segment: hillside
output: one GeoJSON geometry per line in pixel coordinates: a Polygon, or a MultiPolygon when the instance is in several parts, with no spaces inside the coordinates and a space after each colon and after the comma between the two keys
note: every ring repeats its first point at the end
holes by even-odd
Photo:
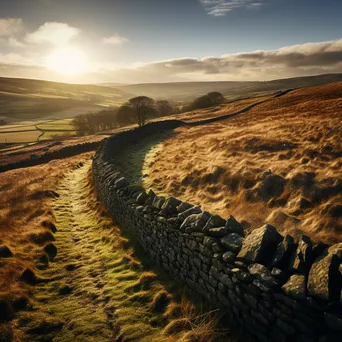
{"type": "MultiPolygon", "coordinates": [[[[160,143],[146,155],[142,173],[145,177],[143,183],[146,188],[152,188],[161,194],[172,196],[201,205],[203,209],[225,217],[231,214],[251,229],[257,228],[266,221],[274,225],[284,234],[288,233],[294,235],[305,233],[317,240],[328,242],[341,241],[342,233],[342,172],[342,82],[292,91],[280,97],[270,98],[246,112],[215,123],[180,128],[175,135],[160,143]]],[[[205,111],[205,115],[208,119],[212,113],[205,111]]],[[[227,104],[227,112],[232,111],[227,104]]],[[[225,108],[218,108],[223,113],[225,108]]]]}
{"type": "Polygon", "coordinates": [[[327,75],[309,76],[274,80],[270,81],[258,82],[200,82],[149,83],[126,85],[122,86],[114,85],[118,88],[133,94],[140,95],[144,94],[153,98],[165,98],[177,101],[186,101],[191,100],[195,97],[203,95],[211,91],[219,91],[229,99],[234,99],[272,93],[278,91],[330,83],[335,82],[342,81],[342,74],[325,74],[327,75]]]}
{"type": "Polygon", "coordinates": [[[6,78],[0,78],[0,118],[10,122],[16,122],[25,120],[60,119],[73,117],[86,112],[99,110],[104,106],[113,106],[118,105],[126,101],[132,95],[123,90],[111,87],[105,87],[93,85],[81,85],[52,82],[28,79],[6,78]]]}

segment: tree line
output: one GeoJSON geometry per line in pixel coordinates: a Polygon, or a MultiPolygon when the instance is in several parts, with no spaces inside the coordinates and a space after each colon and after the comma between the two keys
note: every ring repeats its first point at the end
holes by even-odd
{"type": "Polygon", "coordinates": [[[120,107],[113,107],[93,113],[93,112],[78,116],[74,118],[73,123],[79,135],[94,134],[94,133],[103,131],[110,130],[132,124],[137,124],[142,127],[146,122],[148,118],[156,118],[173,114],[179,112],[177,107],[173,107],[167,100],[162,100],[156,101],[146,96],[139,96],[130,99],[129,101],[120,107]]]}
{"type": "Polygon", "coordinates": [[[147,119],[151,119],[179,113],[218,105],[224,102],[225,100],[222,94],[218,92],[211,92],[203,96],[197,98],[189,104],[184,106],[180,110],[178,107],[172,106],[170,102],[166,100],[160,100],[156,101],[149,97],[145,96],[138,96],[130,99],[120,107],[115,107],[102,110],[96,113],[90,113],[78,116],[72,121],[79,135],[93,134],[102,131],[110,130],[132,124],[137,124],[140,126],[145,126],[147,119]]]}

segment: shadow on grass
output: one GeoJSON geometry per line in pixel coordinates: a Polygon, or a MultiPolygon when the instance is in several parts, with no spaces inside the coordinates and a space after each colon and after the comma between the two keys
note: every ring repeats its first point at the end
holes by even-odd
{"type": "Polygon", "coordinates": [[[132,184],[140,185],[144,177],[144,172],[143,172],[146,155],[154,148],[167,139],[171,138],[177,134],[174,130],[169,130],[154,134],[146,138],[140,140],[139,143],[133,144],[124,148],[121,153],[116,156],[115,161],[116,165],[122,173],[128,180],[132,184]]]}

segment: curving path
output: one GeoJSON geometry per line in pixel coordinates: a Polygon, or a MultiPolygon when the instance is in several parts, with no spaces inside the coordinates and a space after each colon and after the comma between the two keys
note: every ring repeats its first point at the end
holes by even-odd
{"type": "MultiPolygon", "coordinates": [[[[83,341],[150,341],[163,341],[162,326],[157,324],[158,314],[151,309],[149,293],[145,293],[139,286],[139,280],[143,273],[143,268],[132,256],[132,250],[127,248],[127,240],[121,237],[118,229],[97,202],[90,184],[90,161],[76,169],[67,174],[59,189],[60,198],[56,199],[54,208],[57,231],[55,235],[58,254],[50,266],[41,272],[40,276],[44,281],[37,284],[35,298],[31,311],[21,313],[15,323],[19,329],[16,337],[21,341],[83,341]]],[[[156,282],[153,286],[157,289],[163,286],[156,282]]]]}

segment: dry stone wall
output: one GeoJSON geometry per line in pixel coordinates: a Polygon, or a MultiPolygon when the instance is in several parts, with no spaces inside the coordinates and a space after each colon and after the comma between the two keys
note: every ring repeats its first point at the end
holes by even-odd
{"type": "Polygon", "coordinates": [[[127,146],[153,134],[182,125],[180,121],[166,121],[147,125],[141,128],[119,134],[109,139],[99,148],[93,161],[93,179],[98,196],[108,210],[115,218],[122,230],[128,230],[142,246],[151,259],[160,265],[172,276],[180,280],[212,302],[221,307],[258,341],[306,341],[315,342],[342,341],[341,289],[342,285],[342,243],[331,246],[313,243],[309,237],[303,235],[299,241],[295,241],[291,236],[281,236],[275,227],[267,224],[253,231],[246,236],[242,225],[232,216],[225,219],[201,210],[201,208],[174,198],[166,198],[156,195],[151,189],[147,194],[143,188],[129,183],[115,165],[127,146]]]}

